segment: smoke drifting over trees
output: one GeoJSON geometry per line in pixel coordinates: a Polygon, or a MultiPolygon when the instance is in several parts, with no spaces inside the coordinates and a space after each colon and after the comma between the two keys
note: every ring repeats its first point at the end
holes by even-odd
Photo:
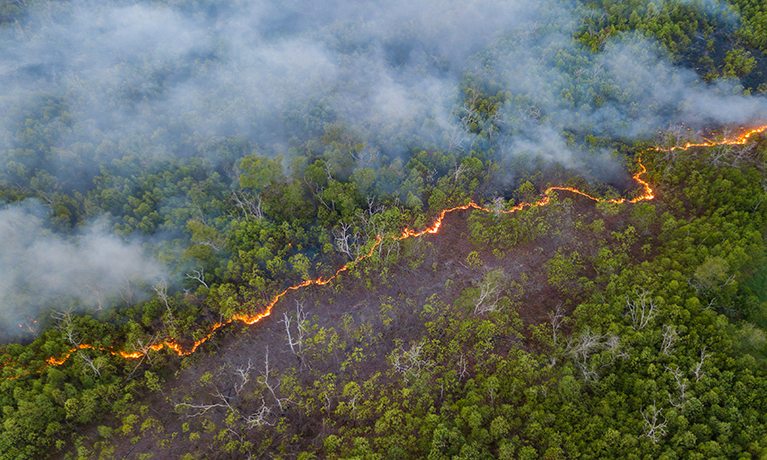
{"type": "MultiPolygon", "coordinates": [[[[744,97],[733,95],[730,87],[705,87],[691,71],[675,69],[655,44],[638,35],[610,37],[603,53],[595,54],[571,41],[590,11],[563,1],[542,2],[417,2],[343,2],[322,9],[310,2],[185,4],[128,3],[118,6],[96,2],[46,3],[30,8],[25,24],[2,29],[2,59],[3,158],[28,167],[42,163],[60,174],[95,173],[97,166],[126,155],[153,156],[189,156],[199,154],[201,141],[230,136],[241,137],[257,145],[262,153],[284,153],[291,138],[306,139],[322,132],[325,123],[342,123],[353,128],[366,142],[390,155],[401,155],[407,147],[425,142],[447,147],[463,101],[457,85],[467,71],[496,83],[498,90],[511,92],[496,120],[501,129],[495,140],[511,155],[529,150],[567,163],[572,152],[550,138],[560,136],[563,130],[633,136],[651,135],[670,123],[712,121],[731,123],[747,121],[765,104],[752,98],[744,111],[744,97]],[[39,111],[48,111],[43,139],[25,138],[27,118],[39,111]],[[43,158],[27,158],[30,146],[43,158]],[[520,111],[531,115],[520,121],[520,111]]],[[[475,133],[465,133],[463,148],[469,148],[475,133]]]]}
{"type": "MultiPolygon", "coordinates": [[[[523,153],[594,174],[604,181],[622,169],[608,150],[584,151],[577,141],[587,135],[617,136],[630,139],[649,137],[671,124],[745,123],[767,109],[763,99],[741,95],[734,79],[714,85],[704,84],[693,71],[676,67],[660,44],[640,33],[615,33],[603,39],[599,53],[572,38],[587,29],[594,11],[565,0],[494,2],[338,2],[321,8],[311,2],[96,2],[80,0],[71,2],[35,2],[27,7],[21,21],[4,24],[0,32],[0,173],[9,186],[31,189],[43,196],[63,190],[86,193],[94,187],[94,176],[105,182],[156,159],[171,161],[199,157],[229,172],[236,189],[237,163],[250,152],[290,161],[293,150],[327,133],[330,126],[339,127],[349,145],[364,146],[345,170],[347,177],[355,168],[384,166],[393,159],[406,158],[412,148],[425,146],[465,154],[474,149],[493,150],[506,160],[523,153]],[[495,94],[493,103],[484,105],[475,98],[479,93],[495,94]]],[[[116,288],[116,279],[133,274],[131,267],[147,264],[137,244],[124,244],[87,230],[77,248],[36,228],[24,234],[36,236],[4,256],[8,261],[28,259],[23,272],[14,272],[9,285],[34,278],[34,268],[59,274],[42,293],[45,299],[98,280],[85,279],[107,261],[95,261],[96,254],[105,255],[99,244],[118,248],[127,264],[103,284],[116,288]],[[66,270],[38,254],[48,244],[54,253],[74,251],[66,270]]],[[[718,2],[689,3],[720,21],[735,21],[718,2]]],[[[144,233],[152,233],[163,219],[140,216],[144,233]]],[[[99,212],[84,212],[91,221],[103,212],[115,214],[104,197],[99,212]]],[[[172,199],[157,200],[157,208],[172,209],[177,203],[172,199]]],[[[3,210],[4,219],[17,218],[22,208],[3,210]]],[[[94,295],[86,290],[74,296],[88,304],[94,295]]],[[[114,223],[108,214],[104,229],[114,223]]]]}
{"type": "Polygon", "coordinates": [[[416,0],[311,2],[307,0],[0,0],[0,439],[0,460],[49,458],[483,458],[763,458],[767,449],[767,348],[766,180],[767,6],[758,0],[416,0]]]}
{"type": "Polygon", "coordinates": [[[98,223],[83,229],[77,237],[67,238],[52,233],[47,228],[45,210],[30,200],[21,205],[8,207],[0,211],[0,265],[2,269],[0,280],[0,329],[8,334],[29,332],[24,326],[44,308],[70,308],[76,306],[98,309],[107,308],[112,297],[122,297],[123,301],[131,304],[141,300],[146,291],[146,283],[154,283],[164,275],[164,268],[157,262],[143,256],[139,242],[127,243],[112,235],[98,223]]]}

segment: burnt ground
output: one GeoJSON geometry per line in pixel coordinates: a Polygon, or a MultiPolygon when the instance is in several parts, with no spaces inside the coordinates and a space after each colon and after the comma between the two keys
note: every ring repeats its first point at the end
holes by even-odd
{"type": "MultiPolygon", "coordinates": [[[[585,261],[577,276],[594,279],[595,273],[589,260],[596,257],[601,242],[583,227],[598,219],[604,220],[607,233],[625,228],[631,205],[625,205],[618,216],[604,216],[589,199],[574,197],[566,203],[547,206],[552,230],[546,235],[501,254],[472,244],[467,219],[471,211],[457,211],[446,218],[439,233],[401,242],[399,262],[386,273],[363,262],[327,286],[314,286],[289,293],[276,304],[271,315],[253,326],[231,325],[220,331],[193,355],[182,359],[169,356],[170,370],[165,373],[162,393],[151,395],[136,405],[147,405],[141,418],[152,417],[158,425],[140,430],[141,421],[129,435],[122,435],[112,440],[113,451],[109,458],[138,458],[141,453],[154,452],[153,459],[175,459],[187,452],[206,455],[207,440],[190,442],[183,430],[183,424],[190,421],[189,412],[182,414],[174,411],[174,405],[182,400],[215,402],[213,387],[232,394],[235,384],[232,369],[252,363],[254,379],[258,376],[268,348],[270,363],[277,371],[302,366],[287,345],[283,313],[295,314],[297,304],[301,303],[315,331],[321,328],[349,329],[372,323],[381,337],[377,349],[369,350],[371,372],[388,366],[386,356],[395,348],[394,339],[406,342],[422,337],[424,329],[419,316],[411,313],[434,295],[447,305],[455,305],[464,290],[473,286],[490,270],[503,269],[512,281],[524,282],[524,295],[518,297],[514,307],[526,325],[535,325],[549,320],[549,312],[562,305],[569,314],[585,294],[571,285],[556,287],[549,283],[545,264],[563,247],[577,251],[585,261]],[[381,326],[380,315],[384,304],[396,305],[396,311],[390,313],[392,324],[386,327],[381,326]],[[477,251],[484,265],[471,267],[466,259],[471,251],[477,251]],[[207,371],[213,374],[213,382],[205,386],[198,382],[207,371]]],[[[221,428],[226,412],[225,408],[216,408],[205,414],[221,428]]],[[[302,431],[322,430],[315,425],[302,431]]],[[[640,256],[636,247],[631,258],[640,256]]],[[[334,365],[340,366],[341,357],[334,365]]],[[[517,218],[512,215],[500,218],[517,218]]]]}

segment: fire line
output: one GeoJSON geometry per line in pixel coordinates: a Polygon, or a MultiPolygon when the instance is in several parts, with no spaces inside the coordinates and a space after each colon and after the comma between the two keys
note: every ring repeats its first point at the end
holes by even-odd
{"type": "MultiPolygon", "coordinates": [[[[342,273],[359,262],[372,256],[376,248],[388,237],[399,241],[428,234],[437,234],[446,216],[454,211],[473,209],[485,212],[495,212],[472,201],[467,204],[442,210],[432,225],[421,231],[406,229],[399,235],[385,236],[377,235],[368,252],[338,269],[331,277],[325,278],[308,279],[296,285],[288,287],[274,297],[265,307],[263,312],[256,315],[238,314],[227,320],[215,323],[207,335],[195,341],[187,350],[172,338],[150,346],[143,351],[130,352],[109,350],[110,353],[128,359],[137,359],[143,357],[151,350],[157,351],[165,347],[171,349],[179,356],[185,356],[193,353],[219,329],[236,321],[249,325],[255,324],[271,314],[273,308],[281,298],[290,292],[313,285],[321,286],[329,283],[342,273]]],[[[513,213],[528,207],[548,205],[551,192],[568,192],[585,197],[596,202],[625,203],[633,203],[654,199],[654,193],[649,184],[640,177],[648,171],[639,157],[638,162],[641,170],[631,177],[643,187],[643,193],[634,198],[605,199],[597,198],[572,187],[553,186],[546,189],[538,201],[521,203],[507,210],[496,211],[505,214],[513,213]]],[[[766,125],[746,131],[737,137],[725,138],[720,141],[708,141],[701,143],[687,143],[681,146],[675,146],[667,149],[657,148],[652,150],[661,151],[685,150],[695,147],[708,147],[725,144],[734,145],[746,144],[752,135],[762,133],[767,129],[766,125]]],[[[66,362],[71,355],[80,349],[95,348],[87,344],[81,344],[59,357],[51,357],[46,360],[47,365],[37,372],[41,372],[49,365],[57,366],[66,362]]],[[[10,364],[5,363],[3,368],[10,364]]]]}
{"type": "Polygon", "coordinates": [[[668,148],[656,148],[657,151],[669,152],[679,150],[687,150],[696,147],[711,147],[719,145],[742,145],[746,144],[753,134],[760,134],[767,130],[767,125],[764,126],[760,126],[749,130],[744,130],[739,136],[728,138],[726,137],[720,141],[710,140],[704,138],[705,142],[697,143],[688,142],[683,145],[675,146],[668,148]]]}

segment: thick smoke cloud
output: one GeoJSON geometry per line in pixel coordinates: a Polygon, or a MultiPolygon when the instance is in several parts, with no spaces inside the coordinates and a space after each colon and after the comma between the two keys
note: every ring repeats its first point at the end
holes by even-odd
{"type": "MultiPolygon", "coordinates": [[[[650,137],[672,124],[696,125],[749,123],[767,112],[764,99],[739,95],[735,82],[706,85],[692,71],[675,67],[658,43],[638,34],[614,35],[598,54],[573,41],[573,36],[591,11],[568,0],[457,1],[393,0],[382,2],[345,0],[322,5],[307,0],[275,1],[106,2],[102,1],[37,2],[21,22],[0,25],[0,179],[12,183],[31,169],[47,170],[65,188],[86,191],[102,167],[120,168],[114,160],[133,155],[140,158],[205,156],[210,161],[220,161],[211,145],[229,136],[247,140],[265,155],[284,154],[293,143],[319,137],[329,123],[343,126],[366,143],[372,158],[405,156],[410,148],[431,144],[437,148],[463,150],[486,147],[490,141],[464,129],[470,110],[459,87],[468,72],[508,95],[508,101],[495,115],[492,148],[509,158],[525,154],[605,176],[621,169],[608,151],[584,151],[581,140],[588,134],[633,138],[650,137]]],[[[99,299],[88,286],[104,286],[99,295],[116,294],[123,279],[151,280],[161,269],[143,256],[139,244],[123,244],[96,225],[81,235],[76,243],[45,232],[42,218],[28,207],[10,207],[0,212],[3,311],[6,322],[16,323],[15,308],[37,309],[14,301],[14,292],[40,292],[39,305],[64,296],[92,306],[99,299]]],[[[720,1],[689,1],[732,24],[735,16],[720,1]]]]}
{"type": "MultiPolygon", "coordinates": [[[[469,67],[470,57],[497,38],[509,26],[530,22],[542,8],[530,0],[497,3],[484,1],[467,2],[339,2],[319,8],[312,2],[228,2],[190,10],[142,3],[114,7],[85,1],[33,10],[25,27],[5,26],[1,35],[0,103],[8,114],[3,125],[4,151],[24,147],[25,119],[54,98],[65,107],[66,116],[54,120],[50,143],[58,150],[51,158],[67,174],[127,155],[192,155],[199,140],[239,135],[257,144],[264,153],[281,153],[291,138],[321,134],[324,122],[338,122],[376,136],[386,129],[403,133],[398,139],[437,139],[454,124],[450,112],[458,97],[457,82],[469,67]]],[[[389,154],[399,154],[407,145],[389,141],[389,154]]]]}
{"type": "MultiPolygon", "coordinates": [[[[554,150],[567,142],[550,142],[552,133],[559,137],[563,130],[634,137],[651,135],[671,123],[708,121],[734,123],[746,121],[765,104],[702,85],[693,73],[673,67],[655,44],[639,36],[615,38],[597,55],[572,42],[585,10],[565,0],[492,2],[487,0],[434,2],[394,0],[383,3],[342,1],[320,6],[313,2],[198,2],[158,5],[149,2],[112,5],[82,0],[60,4],[47,3],[32,12],[24,26],[6,25],[0,32],[0,109],[7,113],[0,134],[4,156],[30,142],[22,135],[28,115],[44,109],[52,97],[65,108],[50,120],[48,164],[58,164],[59,174],[72,176],[126,155],[155,156],[197,155],[202,140],[233,136],[246,137],[268,155],[285,152],[291,138],[303,139],[320,134],[328,121],[346,125],[392,157],[418,143],[430,142],[445,149],[458,122],[456,108],[462,104],[457,84],[467,71],[494,79],[519,100],[505,111],[506,131],[499,133],[506,152],[530,151],[575,167],[574,152],[554,150]],[[530,107],[542,117],[530,117],[530,107]]],[[[719,1],[691,2],[728,20],[733,16],[719,1]]],[[[473,139],[467,134],[462,147],[469,148],[473,139]]]]}
{"type": "Polygon", "coordinates": [[[0,265],[2,272],[0,279],[0,330],[22,333],[28,332],[19,326],[48,308],[65,310],[72,308],[108,308],[110,299],[121,298],[134,302],[140,300],[149,286],[164,276],[164,267],[144,254],[138,241],[127,243],[111,235],[99,224],[91,225],[74,238],[65,238],[51,233],[46,227],[46,209],[32,201],[27,201],[22,204],[0,209],[0,265]]]}
{"type": "MultiPolygon", "coordinates": [[[[511,133],[507,147],[511,152],[531,149],[540,151],[542,155],[552,151],[552,137],[565,132],[623,137],[629,139],[648,138],[670,125],[682,123],[698,127],[753,123],[763,119],[767,103],[764,98],[744,96],[735,81],[726,81],[713,85],[704,84],[692,70],[673,66],[660,45],[638,34],[626,34],[614,37],[599,54],[584,51],[573,44],[568,33],[554,33],[542,37],[530,34],[515,40],[495,51],[489,74],[503,81],[503,87],[517,97],[505,106],[504,119],[511,133]]],[[[568,163],[566,155],[558,160],[568,163]]]]}

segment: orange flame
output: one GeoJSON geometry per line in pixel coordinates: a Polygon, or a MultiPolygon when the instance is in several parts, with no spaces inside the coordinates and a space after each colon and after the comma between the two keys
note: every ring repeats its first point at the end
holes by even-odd
{"type": "MultiPolygon", "coordinates": [[[[180,356],[185,356],[195,352],[197,348],[211,338],[218,329],[235,321],[239,321],[247,325],[255,324],[271,314],[273,308],[279,300],[291,291],[314,285],[322,286],[331,282],[340,274],[359,262],[372,256],[376,248],[387,238],[399,240],[438,233],[447,214],[461,210],[474,209],[486,212],[493,212],[492,210],[481,206],[473,201],[464,205],[442,210],[432,225],[420,231],[405,228],[401,235],[385,237],[377,235],[368,252],[338,269],[333,275],[327,278],[308,279],[298,284],[287,288],[275,296],[265,307],[263,312],[255,315],[243,314],[238,314],[227,320],[215,323],[207,335],[195,341],[189,349],[185,349],[172,338],[150,346],[144,350],[131,352],[123,351],[109,351],[112,355],[120,356],[126,359],[138,359],[146,355],[149,350],[157,351],[165,347],[170,349],[180,356]]],[[[628,200],[624,198],[606,200],[594,197],[571,187],[550,187],[544,191],[544,196],[539,200],[532,203],[521,203],[510,209],[498,211],[505,214],[513,213],[529,206],[544,206],[550,202],[550,193],[554,191],[562,191],[569,192],[583,196],[597,202],[606,201],[615,203],[636,202],[644,200],[650,200],[654,198],[653,192],[648,183],[639,177],[647,171],[639,159],[641,171],[634,175],[633,179],[643,186],[644,192],[638,197],[628,200]]],[[[87,344],[81,344],[59,357],[51,357],[46,360],[47,365],[60,365],[67,361],[72,354],[80,349],[96,349],[92,346],[87,344]]]]}
{"type": "Polygon", "coordinates": [[[46,361],[49,365],[53,365],[55,366],[63,364],[71,355],[73,353],[81,349],[97,349],[89,344],[81,344],[76,347],[69,350],[69,351],[59,358],[53,357],[46,359],[46,361]]]}
{"type": "MultiPolygon", "coordinates": [[[[385,238],[378,234],[368,252],[340,268],[331,276],[327,278],[308,279],[296,285],[288,287],[274,297],[265,307],[263,312],[255,315],[243,314],[237,314],[228,320],[215,323],[207,335],[195,341],[189,349],[185,349],[177,342],[171,339],[149,347],[156,351],[166,346],[181,357],[195,352],[197,348],[211,338],[216,330],[235,321],[239,321],[247,325],[254,324],[271,314],[273,308],[279,300],[291,291],[314,285],[322,286],[331,282],[340,274],[355,264],[372,256],[375,250],[385,238]]],[[[441,211],[438,217],[430,227],[420,231],[405,229],[400,236],[390,236],[398,240],[438,233],[443,221],[447,214],[460,210],[474,209],[486,212],[493,212],[489,209],[481,206],[474,202],[468,204],[447,209],[441,211]]],[[[506,214],[518,211],[528,206],[543,206],[549,203],[550,199],[549,194],[553,191],[565,191],[577,194],[598,202],[605,201],[570,187],[550,187],[544,192],[545,196],[535,203],[522,203],[508,210],[499,211],[506,214]]],[[[642,170],[632,177],[644,187],[644,193],[638,197],[628,200],[624,198],[606,200],[614,203],[635,202],[654,199],[652,190],[648,183],[639,177],[647,171],[640,159],[639,164],[642,170]]],[[[129,353],[122,351],[117,353],[122,357],[131,359],[140,358],[145,354],[138,352],[129,353]]]]}
{"type": "MultiPolygon", "coordinates": [[[[265,306],[264,312],[256,315],[238,314],[225,321],[215,323],[207,335],[195,341],[189,349],[184,349],[179,343],[172,339],[149,346],[143,351],[128,352],[124,351],[108,351],[112,354],[128,359],[137,359],[143,357],[150,350],[158,351],[166,346],[181,357],[195,352],[197,348],[211,338],[216,330],[235,321],[239,321],[247,325],[251,325],[270,315],[273,307],[288,292],[312,285],[326,285],[354,264],[372,256],[376,247],[383,242],[384,237],[378,235],[367,254],[363,255],[341,267],[329,278],[308,279],[298,284],[287,288],[275,296],[270,303],[265,306]]],[[[597,202],[630,203],[654,199],[653,191],[649,184],[640,177],[647,171],[640,158],[638,162],[642,170],[631,177],[645,189],[642,194],[632,199],[601,199],[571,187],[554,186],[546,189],[541,199],[532,203],[521,203],[510,209],[498,211],[505,214],[513,213],[530,206],[544,206],[550,202],[550,193],[556,191],[568,192],[582,196],[597,202]]],[[[695,147],[710,147],[718,145],[742,145],[748,142],[752,135],[767,132],[767,125],[744,131],[736,137],[724,138],[719,141],[710,140],[700,143],[688,143],[666,149],[658,148],[653,150],[668,152],[678,150],[685,150],[695,147]]],[[[460,210],[474,209],[486,212],[494,212],[473,202],[464,205],[442,210],[432,225],[420,231],[405,229],[400,236],[389,236],[397,241],[409,238],[438,233],[443,221],[447,214],[460,210]]],[[[88,348],[95,349],[92,345],[82,344],[59,357],[51,357],[46,360],[47,365],[62,365],[76,350],[88,348]]],[[[10,363],[4,363],[3,368],[10,366],[10,363]]]]}
{"type": "Polygon", "coordinates": [[[687,150],[694,147],[711,147],[719,145],[743,145],[747,143],[752,135],[756,134],[760,134],[767,130],[767,125],[763,125],[749,130],[745,130],[739,135],[735,137],[725,138],[719,141],[705,139],[705,142],[699,143],[694,143],[688,142],[683,145],[676,146],[664,149],[665,148],[655,148],[659,151],[668,152],[679,150],[687,150]]]}
{"type": "MultiPolygon", "coordinates": [[[[298,284],[287,288],[275,296],[265,307],[263,312],[256,315],[238,314],[227,320],[215,323],[207,335],[195,341],[189,349],[185,349],[179,343],[172,339],[149,346],[146,350],[133,352],[121,351],[109,351],[112,355],[120,356],[126,359],[137,359],[143,357],[150,350],[158,351],[166,346],[180,356],[188,355],[196,351],[198,347],[211,338],[216,330],[235,321],[239,321],[247,325],[254,324],[271,314],[273,308],[279,300],[289,292],[313,285],[325,285],[331,282],[340,274],[355,264],[372,256],[376,247],[380,245],[386,237],[400,240],[438,233],[447,214],[461,210],[473,209],[488,212],[494,211],[473,202],[464,205],[442,210],[432,225],[420,231],[406,229],[398,236],[384,237],[377,235],[368,252],[338,269],[333,275],[326,279],[320,277],[316,279],[308,279],[298,284]]],[[[587,194],[574,188],[558,186],[550,187],[546,189],[541,199],[532,203],[521,203],[510,209],[498,211],[505,214],[513,213],[532,206],[544,206],[550,202],[550,194],[555,191],[570,192],[587,198],[597,202],[605,201],[615,203],[633,203],[654,198],[653,191],[649,184],[640,177],[647,171],[640,158],[638,162],[641,170],[632,177],[645,189],[642,194],[632,199],[621,198],[605,200],[587,194]]],[[[59,365],[64,363],[76,350],[95,347],[87,344],[82,344],[60,357],[52,357],[45,360],[50,365],[59,365]]],[[[744,144],[752,134],[764,132],[767,126],[751,130],[736,138],[729,140],[725,140],[719,143],[744,144]]],[[[672,147],[676,149],[716,145],[712,143],[704,144],[688,144],[683,147],[672,147]]]]}

